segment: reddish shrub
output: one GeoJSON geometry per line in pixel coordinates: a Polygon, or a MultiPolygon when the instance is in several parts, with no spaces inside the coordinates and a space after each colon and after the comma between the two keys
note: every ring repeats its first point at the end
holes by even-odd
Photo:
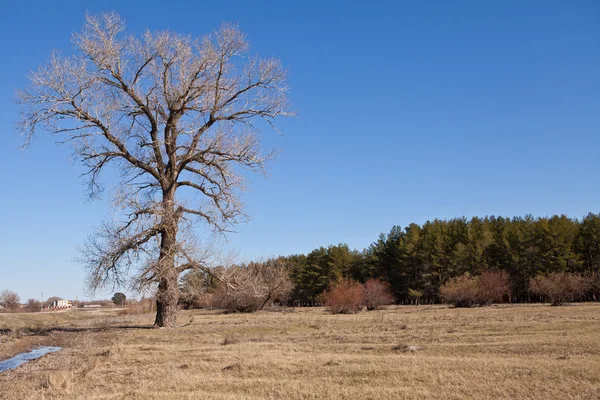
{"type": "Polygon", "coordinates": [[[546,298],[550,301],[553,306],[558,306],[570,301],[578,300],[591,286],[591,281],[579,275],[570,273],[555,273],[545,276],[539,275],[530,280],[529,289],[532,293],[537,294],[546,298]]]}
{"type": "Polygon", "coordinates": [[[381,306],[390,304],[394,303],[395,299],[392,293],[388,284],[378,279],[370,279],[365,282],[364,287],[364,303],[368,311],[369,310],[374,310],[380,308],[381,306]]]}
{"type": "Polygon", "coordinates": [[[502,301],[503,297],[509,294],[511,289],[509,274],[504,271],[486,271],[477,277],[478,295],[477,302],[481,305],[488,305],[502,301]]]}
{"type": "Polygon", "coordinates": [[[342,279],[336,284],[328,289],[321,295],[321,299],[329,312],[334,313],[351,313],[358,312],[364,303],[365,291],[362,285],[358,282],[346,279],[342,279]]]}
{"type": "Polygon", "coordinates": [[[457,307],[468,307],[474,304],[479,304],[485,306],[489,305],[495,302],[500,302],[504,296],[510,294],[510,279],[508,273],[501,271],[486,271],[479,276],[473,277],[466,275],[450,279],[448,282],[440,287],[440,294],[446,301],[453,304],[457,307]]]}

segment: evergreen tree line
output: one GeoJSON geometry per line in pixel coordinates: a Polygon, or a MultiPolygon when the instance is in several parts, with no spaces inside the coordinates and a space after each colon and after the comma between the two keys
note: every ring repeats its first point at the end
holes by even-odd
{"type": "Polygon", "coordinates": [[[600,214],[590,213],[581,220],[571,219],[564,215],[538,218],[532,216],[508,218],[503,217],[463,218],[429,221],[421,225],[413,223],[405,227],[393,226],[389,233],[380,235],[379,239],[362,251],[352,250],[345,244],[321,247],[305,255],[295,255],[277,258],[288,270],[293,286],[289,302],[294,305],[314,305],[319,303],[320,296],[329,286],[343,278],[364,282],[373,277],[388,283],[398,303],[410,303],[418,296],[422,302],[429,303],[441,302],[440,287],[453,278],[465,275],[476,276],[486,271],[505,271],[509,275],[511,288],[508,300],[514,302],[539,301],[528,289],[530,280],[537,276],[561,272],[573,273],[584,276],[595,282],[586,298],[597,300],[600,294],[598,284],[600,273],[600,214]]]}

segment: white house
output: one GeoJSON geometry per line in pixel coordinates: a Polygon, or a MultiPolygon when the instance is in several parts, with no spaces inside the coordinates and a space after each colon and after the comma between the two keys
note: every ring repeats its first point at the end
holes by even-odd
{"type": "Polygon", "coordinates": [[[54,301],[50,307],[51,308],[71,308],[72,306],[71,302],[67,300],[56,300],[58,301],[54,301]]]}

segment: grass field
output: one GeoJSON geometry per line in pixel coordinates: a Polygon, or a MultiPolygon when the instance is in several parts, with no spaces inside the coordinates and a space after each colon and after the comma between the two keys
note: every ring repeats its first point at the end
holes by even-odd
{"type": "Polygon", "coordinates": [[[291,312],[267,312],[223,315],[207,311],[182,312],[178,320],[183,326],[174,330],[146,329],[152,322],[152,315],[124,316],[108,313],[75,311],[53,314],[0,314],[0,360],[38,344],[60,345],[65,349],[0,375],[0,399],[11,399],[377,399],[600,399],[600,304],[581,304],[555,308],[543,305],[495,306],[486,308],[454,309],[442,306],[403,306],[352,315],[329,315],[321,308],[299,308],[291,312]]]}

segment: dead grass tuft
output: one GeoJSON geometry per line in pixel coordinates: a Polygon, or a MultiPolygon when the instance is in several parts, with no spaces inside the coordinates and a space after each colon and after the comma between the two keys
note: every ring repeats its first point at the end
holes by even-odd
{"type": "Polygon", "coordinates": [[[232,334],[227,334],[223,339],[221,342],[221,345],[227,345],[236,344],[240,342],[240,339],[234,335],[232,334]]]}
{"type": "Polygon", "coordinates": [[[62,371],[57,372],[52,372],[47,375],[46,380],[41,384],[44,389],[52,390],[63,393],[71,393],[72,389],[73,381],[73,375],[74,374],[62,371]]]}
{"type": "Polygon", "coordinates": [[[222,371],[226,371],[224,372],[231,371],[237,372],[239,371],[243,368],[241,366],[239,363],[236,363],[232,364],[222,368],[222,371]]]}
{"type": "Polygon", "coordinates": [[[401,343],[392,347],[393,351],[406,353],[409,352],[415,352],[421,350],[422,348],[418,346],[410,345],[409,345],[405,343],[401,343]]]}

